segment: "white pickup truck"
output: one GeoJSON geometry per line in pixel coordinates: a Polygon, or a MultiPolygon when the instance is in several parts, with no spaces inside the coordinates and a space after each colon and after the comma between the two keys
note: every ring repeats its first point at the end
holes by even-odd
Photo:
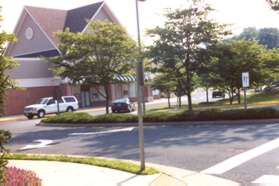
{"type": "Polygon", "coordinates": [[[39,117],[37,118],[43,118],[46,114],[57,113],[59,107],[59,112],[72,112],[78,109],[79,108],[78,101],[75,96],[63,96],[59,99],[58,100],[58,105],[56,100],[52,97],[41,98],[36,104],[30,105],[25,107],[24,110],[24,114],[28,119],[32,119],[35,115],[39,117]]]}

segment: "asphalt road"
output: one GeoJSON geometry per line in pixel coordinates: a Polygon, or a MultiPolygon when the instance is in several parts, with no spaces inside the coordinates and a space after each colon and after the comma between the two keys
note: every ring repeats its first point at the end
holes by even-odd
{"type": "MultiPolygon", "coordinates": [[[[246,185],[265,175],[270,175],[279,176],[279,147],[279,141],[275,140],[279,137],[279,124],[272,124],[266,125],[218,125],[214,126],[210,125],[189,126],[181,127],[145,127],[145,142],[146,160],[150,162],[173,166],[198,171],[203,171],[230,158],[241,154],[240,157],[234,159],[233,163],[228,162],[218,166],[217,170],[223,172],[216,175],[218,176],[240,182],[246,185]],[[251,149],[257,148],[263,144],[269,143],[274,139],[275,141],[262,148],[246,153],[251,149]],[[227,163],[233,168],[225,170],[227,163]]],[[[137,129],[122,129],[118,131],[114,128],[105,129],[91,128],[64,128],[42,127],[34,126],[40,120],[34,120],[30,121],[23,121],[11,123],[1,123],[0,128],[10,130],[14,136],[8,146],[12,152],[27,153],[39,153],[62,154],[103,156],[124,159],[138,160],[138,142],[137,129]],[[37,144],[33,141],[38,139],[47,140],[52,140],[52,144],[42,148],[37,148],[26,150],[21,149],[27,145],[37,144]],[[79,133],[74,135],[72,133],[79,133]]]]}

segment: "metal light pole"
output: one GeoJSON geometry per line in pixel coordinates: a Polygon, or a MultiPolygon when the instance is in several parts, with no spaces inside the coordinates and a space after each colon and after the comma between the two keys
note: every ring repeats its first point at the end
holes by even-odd
{"type": "Polygon", "coordinates": [[[144,135],[143,116],[143,102],[144,97],[143,93],[144,87],[144,72],[142,55],[141,42],[140,28],[139,17],[139,8],[138,1],[145,1],[143,0],[135,0],[136,4],[136,10],[137,26],[138,38],[139,56],[139,60],[137,64],[137,86],[138,106],[138,130],[139,140],[140,160],[140,166],[141,170],[144,170],[145,168],[145,161],[144,142],[144,135]]]}

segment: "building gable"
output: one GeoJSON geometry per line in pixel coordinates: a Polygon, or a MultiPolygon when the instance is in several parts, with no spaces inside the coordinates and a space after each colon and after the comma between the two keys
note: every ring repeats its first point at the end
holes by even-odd
{"type": "Polygon", "coordinates": [[[15,43],[9,44],[5,54],[16,57],[40,57],[41,55],[50,57],[51,56],[59,55],[58,43],[59,41],[57,37],[55,37],[55,32],[63,31],[65,28],[69,28],[73,32],[82,32],[86,31],[88,24],[89,20],[93,21],[95,20],[110,21],[119,24],[119,22],[107,5],[103,1],[97,3],[66,11],[67,10],[63,10],[26,6],[24,9],[14,32],[19,40],[15,43]]]}
{"type": "Polygon", "coordinates": [[[7,51],[7,55],[15,57],[18,57],[46,51],[57,50],[55,46],[44,32],[40,27],[34,18],[25,10],[24,10],[18,24],[16,29],[15,34],[17,38],[17,42],[9,45],[7,51]]]}
{"type": "Polygon", "coordinates": [[[103,4],[105,2],[100,2],[98,3],[97,3],[89,5],[74,9],[68,11],[66,20],[65,24],[65,28],[69,28],[71,32],[82,32],[88,23],[87,24],[87,20],[91,20],[92,18],[100,8],[103,4]]]}
{"type": "MultiPolygon", "coordinates": [[[[96,13],[90,20],[93,21],[107,21],[112,22],[117,24],[121,24],[120,23],[106,4],[105,2],[96,13]]],[[[88,23],[83,30],[83,32],[87,32],[86,31],[88,27],[88,23]]]]}
{"type": "Polygon", "coordinates": [[[94,18],[94,20],[107,21],[114,22],[113,19],[112,19],[104,8],[105,7],[102,7],[99,12],[98,12],[94,18]]]}

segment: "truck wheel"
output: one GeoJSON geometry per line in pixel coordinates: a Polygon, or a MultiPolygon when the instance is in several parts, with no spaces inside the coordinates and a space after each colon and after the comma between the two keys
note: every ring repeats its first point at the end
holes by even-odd
{"type": "Polygon", "coordinates": [[[69,112],[73,112],[75,110],[71,107],[68,107],[66,111],[69,112]]]}
{"type": "Polygon", "coordinates": [[[39,118],[43,118],[45,115],[45,111],[43,110],[38,111],[38,114],[37,114],[39,118]]]}

